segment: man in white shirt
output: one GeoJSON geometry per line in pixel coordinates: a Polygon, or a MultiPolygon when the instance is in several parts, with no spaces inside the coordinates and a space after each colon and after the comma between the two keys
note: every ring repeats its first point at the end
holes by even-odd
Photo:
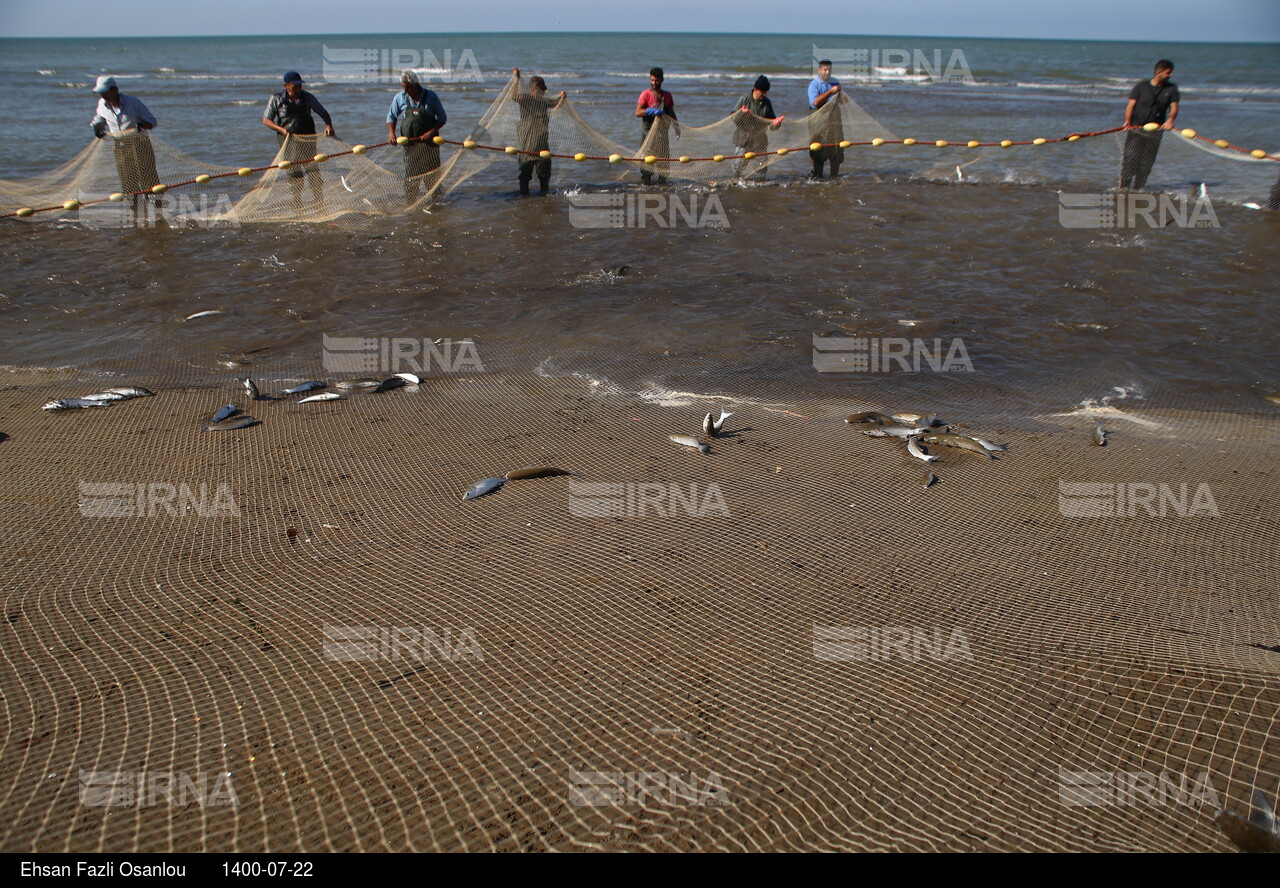
{"type": "MultiPolygon", "coordinates": [[[[121,189],[125,194],[148,191],[159,182],[154,152],[146,132],[156,126],[157,120],[139,99],[120,93],[115,78],[108,76],[99,76],[93,91],[100,96],[96,114],[91,123],[96,137],[102,138],[109,134],[112,138],[116,165],[121,184],[121,189]]],[[[137,208],[136,197],[130,201],[137,208]]]]}

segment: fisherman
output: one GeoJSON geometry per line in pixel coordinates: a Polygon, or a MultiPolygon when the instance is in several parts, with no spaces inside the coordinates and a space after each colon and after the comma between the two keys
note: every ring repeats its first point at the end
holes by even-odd
{"type": "MultiPolygon", "coordinates": [[[[639,96],[635,114],[642,121],[646,135],[646,153],[659,157],[670,156],[669,137],[669,128],[674,127],[678,138],[680,133],[679,126],[674,109],[674,100],[671,93],[662,89],[664,74],[662,67],[653,67],[650,72],[650,88],[643,91],[639,96]],[[649,137],[656,121],[658,128],[649,142],[649,137]]],[[[653,180],[653,172],[641,169],[642,184],[651,185],[653,180]]],[[[658,184],[666,184],[666,176],[659,173],[658,184]]],[[[665,170],[669,164],[660,162],[659,169],[665,170]]]]}
{"type": "Polygon", "coordinates": [[[808,85],[808,97],[810,112],[808,119],[811,142],[822,143],[825,147],[815,150],[809,149],[813,167],[811,177],[822,180],[825,166],[830,161],[831,178],[837,177],[844,155],[844,150],[837,145],[844,138],[838,103],[843,101],[840,83],[831,76],[832,61],[824,59],[819,61],[817,75],[808,85]],[[828,104],[833,105],[824,113],[820,113],[828,104]]]}
{"type": "Polygon", "coordinates": [[[557,109],[568,95],[562,90],[555,101],[546,98],[547,87],[543,78],[539,76],[531,76],[529,91],[523,96],[520,92],[520,69],[513,68],[512,100],[519,105],[520,119],[517,125],[517,138],[521,152],[519,164],[519,188],[522,195],[530,194],[530,182],[536,169],[542,194],[548,194],[551,171],[551,159],[537,156],[540,151],[550,151],[549,140],[549,111],[557,109]]]}
{"type": "Polygon", "coordinates": [[[413,69],[403,69],[401,76],[402,91],[394,96],[387,119],[389,140],[394,141],[399,134],[412,140],[404,145],[404,188],[406,203],[411,205],[418,199],[420,184],[429,193],[432,185],[424,178],[427,174],[439,168],[441,164],[439,147],[432,141],[447,122],[447,115],[437,94],[421,85],[418,74],[413,69]]]}
{"type": "MultiPolygon", "coordinates": [[[[735,152],[741,154],[749,153],[762,154],[768,151],[768,130],[779,128],[784,116],[776,116],[771,101],[767,95],[771,85],[767,77],[761,74],[756,80],[750,93],[739,99],[731,116],[735,125],[735,152]]],[[[735,176],[741,178],[750,161],[741,158],[735,165],[735,176]]],[[[756,181],[764,181],[766,169],[762,163],[750,178],[756,181]]]]}
{"type": "MultiPolygon", "coordinates": [[[[325,124],[323,134],[328,137],[336,137],[330,115],[314,95],[303,89],[303,80],[297,71],[288,71],[283,76],[283,91],[272,96],[264,112],[263,124],[277,133],[278,142],[284,150],[282,159],[294,163],[311,159],[315,154],[316,140],[312,139],[316,134],[313,111],[321,117],[325,124]]],[[[311,188],[317,200],[322,198],[322,182],[316,165],[308,164],[306,169],[295,166],[286,171],[294,191],[295,202],[300,200],[301,180],[310,173],[311,188]]]]}
{"type": "Polygon", "coordinates": [[[1140,190],[1144,188],[1153,167],[1164,131],[1173,129],[1179,106],[1179,90],[1170,80],[1175,66],[1171,61],[1162,58],[1154,65],[1154,76],[1149,80],[1139,81],[1131,91],[1124,115],[1124,126],[1126,133],[1122,164],[1120,188],[1140,190]],[[1160,128],[1148,133],[1141,128],[1148,123],[1160,124],[1160,128]]]}
{"type": "MultiPolygon", "coordinates": [[[[91,122],[95,136],[100,139],[109,134],[113,137],[114,158],[123,194],[147,191],[159,183],[154,152],[147,133],[157,125],[157,119],[138,98],[120,93],[116,80],[112,76],[99,76],[93,91],[100,97],[95,116],[91,122]]],[[[130,201],[136,214],[138,207],[136,195],[130,201]]]]}

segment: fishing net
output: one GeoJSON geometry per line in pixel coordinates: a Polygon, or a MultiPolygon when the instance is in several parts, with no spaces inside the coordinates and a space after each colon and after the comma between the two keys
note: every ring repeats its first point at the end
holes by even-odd
{"type": "MultiPolygon", "coordinates": [[[[463,141],[355,146],[325,136],[291,136],[268,165],[240,168],[213,166],[183,153],[153,135],[132,133],[95,140],[68,163],[48,174],[21,180],[0,180],[0,215],[29,215],[34,219],[74,219],[88,225],[138,225],[162,219],[176,225],[343,221],[420,212],[473,181],[476,189],[510,188],[521,178],[550,184],[613,187],[650,182],[706,186],[793,181],[809,174],[819,159],[823,174],[847,181],[924,180],[938,182],[1043,186],[1089,195],[1109,195],[1122,187],[1154,193],[1191,195],[1259,206],[1280,207],[1279,166],[1273,156],[1256,157],[1224,142],[1212,142],[1189,131],[1068,134],[1025,142],[983,142],[980,133],[942,139],[895,135],[846,95],[803,118],[784,118],[779,125],[741,110],[703,127],[658,117],[637,149],[629,149],[596,131],[568,98],[535,97],[513,77],[463,141]]],[[[1139,211],[1156,205],[1130,202],[1118,211],[1139,211]]]]}

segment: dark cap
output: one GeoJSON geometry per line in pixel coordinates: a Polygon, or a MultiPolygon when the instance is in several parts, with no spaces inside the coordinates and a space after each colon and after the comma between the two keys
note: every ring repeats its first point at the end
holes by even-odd
{"type": "Polygon", "coordinates": [[[770,81],[766,76],[760,75],[756,80],[754,84],[754,88],[763,92],[768,92],[770,88],[770,81]]]}
{"type": "Polygon", "coordinates": [[[295,71],[287,71],[283,76],[283,82],[286,84],[293,83],[297,83],[301,84],[303,81],[299,73],[295,71]]]}

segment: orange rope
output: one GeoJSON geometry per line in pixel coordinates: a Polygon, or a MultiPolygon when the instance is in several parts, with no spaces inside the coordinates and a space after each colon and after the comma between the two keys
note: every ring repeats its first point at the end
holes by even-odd
{"type": "MultiPolygon", "coordinates": [[[[1068,142],[1125,131],[1124,126],[1094,132],[1078,133],[1052,139],[1002,142],[979,142],[971,147],[967,142],[949,142],[944,146],[937,146],[936,141],[912,140],[913,144],[935,147],[966,149],[981,147],[1009,147],[1068,142]]],[[[810,144],[801,146],[754,153],[754,157],[777,155],[779,150],[791,153],[809,150],[810,144]]],[[[506,147],[472,143],[474,149],[508,153],[506,147]]],[[[30,208],[33,214],[66,209],[64,204],[40,208],[30,208]]],[[[166,190],[200,183],[195,178],[166,185],[166,190]]],[[[209,175],[209,180],[240,176],[239,170],[209,175]]],[[[110,201],[109,197],[77,202],[79,206],[87,206],[110,201]]],[[[848,147],[878,147],[873,141],[848,142],[848,147]]],[[[320,162],[313,157],[291,162],[291,166],[302,166],[320,162]]],[[[394,139],[365,146],[369,149],[385,147],[398,144],[394,139]]],[[[681,158],[655,157],[653,163],[681,163],[681,158]]],[[[618,162],[647,163],[644,157],[619,157],[618,162]]],[[[1250,149],[1228,144],[1224,150],[1232,150],[1252,156],[1250,149]]],[[[154,194],[150,189],[122,193],[122,197],[154,194]]],[[[612,156],[583,155],[583,160],[610,161],[612,156]]],[[[549,153],[549,158],[577,160],[577,155],[549,153]]],[[[907,145],[907,140],[880,140],[879,145],[907,145]]],[[[273,165],[246,168],[253,172],[262,172],[279,168],[273,165]]],[[[687,162],[715,162],[715,157],[690,157],[687,162]]],[[[718,155],[724,160],[744,159],[746,154],[718,155]]],[[[463,147],[465,143],[441,138],[439,143],[463,147]]],[[[1193,138],[1219,147],[1216,141],[1197,134],[1193,138]]],[[[517,150],[516,154],[541,157],[542,152],[517,150]]],[[[326,159],[355,153],[353,149],[328,155],[326,159]]],[[[17,217],[19,212],[0,213],[0,219],[17,217]]],[[[821,143],[823,148],[839,147],[839,142],[821,143]]],[[[1280,156],[1265,154],[1262,159],[1280,161],[1280,156]]],[[[423,141],[427,136],[409,137],[410,142],[423,141]]]]}

